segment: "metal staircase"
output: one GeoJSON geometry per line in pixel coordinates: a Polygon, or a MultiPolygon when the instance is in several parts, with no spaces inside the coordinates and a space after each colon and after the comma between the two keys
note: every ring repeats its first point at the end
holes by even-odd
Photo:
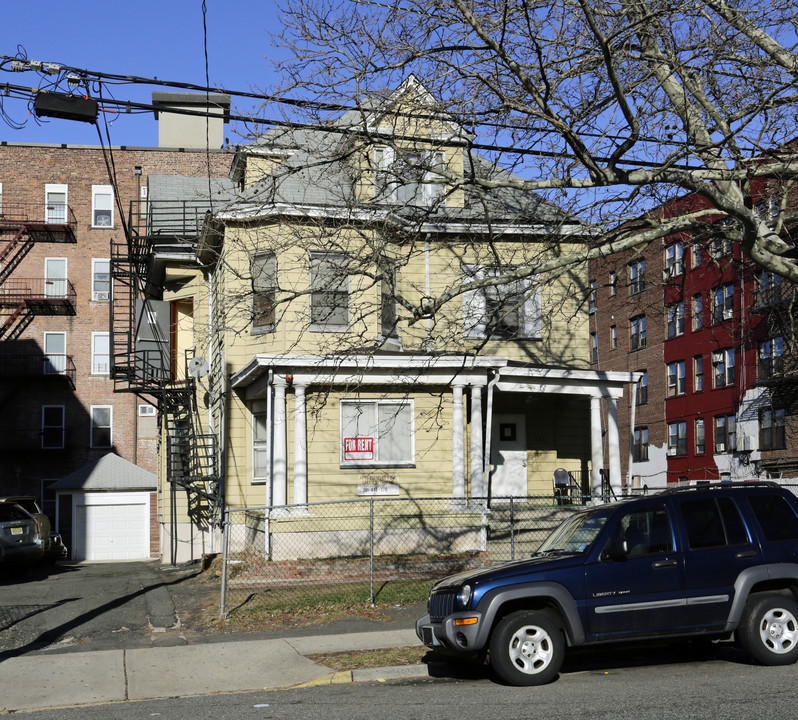
{"type": "MultiPolygon", "coordinates": [[[[161,303],[160,290],[152,276],[153,262],[163,247],[164,236],[156,232],[152,216],[170,219],[169,245],[179,242],[175,222],[182,218],[188,218],[179,230],[180,249],[193,251],[201,226],[196,213],[174,213],[151,201],[144,209],[136,202],[131,205],[127,242],[112,245],[111,270],[113,281],[113,299],[110,316],[112,375],[115,392],[130,392],[146,397],[157,406],[165,454],[166,478],[170,486],[172,534],[172,563],[176,557],[175,529],[179,518],[179,491],[185,494],[185,514],[194,524],[222,525],[224,496],[218,454],[218,439],[214,433],[200,433],[196,399],[196,382],[186,371],[179,380],[173,351],[144,349],[142,325],[147,321],[148,309],[161,303]]],[[[186,367],[193,354],[190,350],[185,357],[186,367]]]]}

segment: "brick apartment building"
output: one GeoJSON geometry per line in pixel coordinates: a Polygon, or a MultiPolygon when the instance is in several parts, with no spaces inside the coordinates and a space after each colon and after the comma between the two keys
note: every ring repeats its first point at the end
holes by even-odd
{"type": "MultiPolygon", "coordinates": [[[[789,357],[794,343],[786,329],[792,316],[789,306],[794,290],[779,278],[744,259],[737,244],[724,235],[720,221],[703,237],[674,237],[591,264],[591,347],[593,367],[602,370],[625,370],[642,373],[634,404],[617,408],[621,435],[631,427],[632,446],[622,456],[623,485],[633,490],[716,480],[792,479],[798,476],[798,436],[794,433],[796,375],[789,357]]],[[[670,211],[679,211],[679,203],[674,203],[670,211]]]]}
{"type": "MultiPolygon", "coordinates": [[[[101,147],[0,143],[0,495],[27,494],[37,496],[77,558],[91,559],[159,555],[155,472],[158,464],[157,412],[146,396],[114,392],[109,314],[113,296],[110,258],[112,243],[125,243],[129,210],[146,201],[150,176],[226,176],[232,156],[223,149],[223,120],[213,121],[214,150],[206,151],[204,124],[197,143],[186,133],[184,147],[101,147]],[[92,546],[91,523],[101,527],[104,518],[131,525],[132,537],[102,551],[92,546]],[[68,477],[80,479],[57,497],[51,485],[68,477]],[[120,464],[101,462],[110,452],[122,459],[120,464]]],[[[156,94],[165,105],[187,99],[181,94],[156,94]]],[[[180,122],[177,115],[160,112],[160,123],[168,126],[180,122]]],[[[215,99],[227,108],[225,95],[215,99]]]]}

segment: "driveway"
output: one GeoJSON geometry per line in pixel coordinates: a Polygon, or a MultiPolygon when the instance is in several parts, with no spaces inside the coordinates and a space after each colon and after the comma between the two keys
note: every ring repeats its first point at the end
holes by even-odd
{"type": "MultiPolygon", "coordinates": [[[[180,630],[170,589],[190,578],[192,573],[170,571],[153,562],[99,563],[65,563],[50,566],[40,566],[31,569],[22,577],[0,573],[0,658],[41,650],[93,650],[146,647],[168,642],[180,630]]],[[[207,588],[209,593],[218,593],[218,589],[207,588]]]]}

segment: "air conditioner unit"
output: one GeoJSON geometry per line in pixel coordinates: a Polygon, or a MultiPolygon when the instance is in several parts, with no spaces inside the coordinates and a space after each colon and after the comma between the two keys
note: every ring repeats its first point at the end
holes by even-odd
{"type": "Polygon", "coordinates": [[[110,292],[95,292],[94,296],[94,300],[97,301],[108,301],[110,296],[110,292]]]}
{"type": "Polygon", "coordinates": [[[668,456],[675,456],[677,453],[677,449],[672,447],[670,448],[668,448],[667,452],[668,456]]]}
{"type": "Polygon", "coordinates": [[[716,446],[716,452],[725,452],[725,444],[723,443],[717,443],[716,446]]]}

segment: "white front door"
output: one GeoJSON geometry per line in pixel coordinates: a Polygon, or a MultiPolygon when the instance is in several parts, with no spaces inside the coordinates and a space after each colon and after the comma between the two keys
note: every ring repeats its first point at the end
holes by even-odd
{"type": "Polygon", "coordinates": [[[527,493],[527,455],[525,425],[525,416],[521,414],[503,414],[493,417],[491,447],[491,463],[492,469],[490,494],[492,498],[505,497],[525,497],[527,493]]]}

